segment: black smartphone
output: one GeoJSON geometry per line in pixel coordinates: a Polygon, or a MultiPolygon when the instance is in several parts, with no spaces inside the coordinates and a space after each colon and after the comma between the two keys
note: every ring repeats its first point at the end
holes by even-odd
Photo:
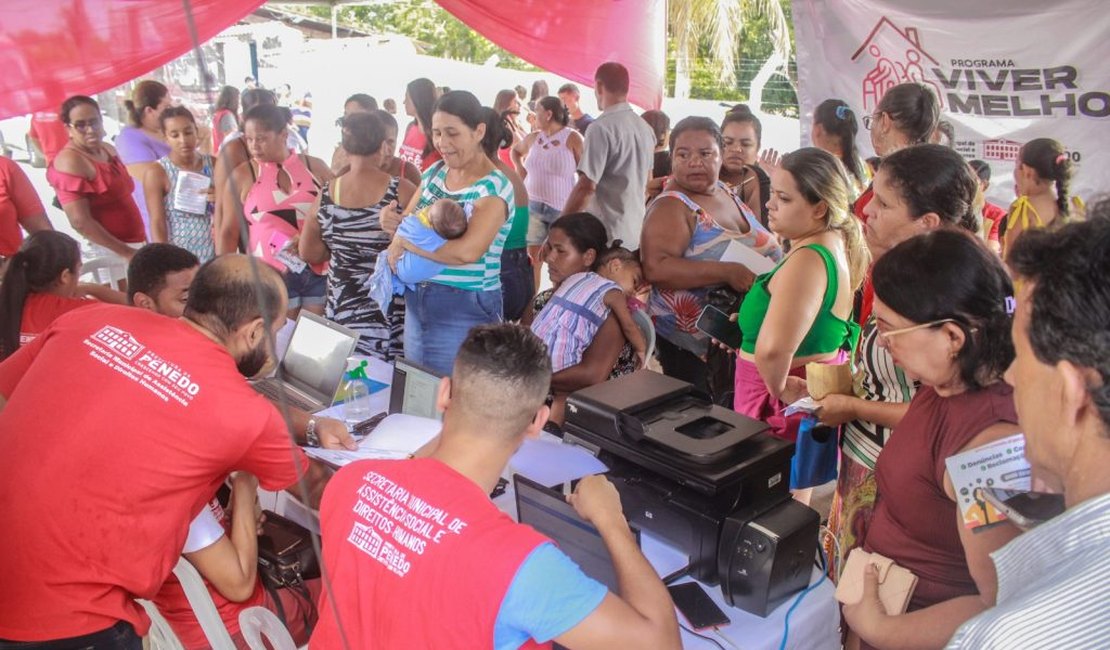
{"type": "Polygon", "coordinates": [[[1017,525],[1026,529],[1034,527],[1064,512],[1065,508],[1064,495],[1056,494],[1010,490],[998,488],[981,488],[983,497],[1017,525]]]}
{"type": "Polygon", "coordinates": [[[730,620],[718,606],[712,600],[701,585],[695,582],[687,582],[682,584],[667,586],[676,607],[694,630],[701,630],[719,627],[730,624],[730,620]]]}
{"type": "Polygon", "coordinates": [[[736,350],[740,348],[742,336],[736,321],[730,320],[730,316],[721,310],[711,305],[707,305],[702,311],[696,324],[696,328],[732,349],[736,350]]]}

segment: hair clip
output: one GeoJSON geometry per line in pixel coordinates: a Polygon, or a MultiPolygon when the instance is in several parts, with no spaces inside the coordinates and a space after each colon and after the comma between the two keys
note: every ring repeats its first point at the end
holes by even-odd
{"type": "Polygon", "coordinates": [[[837,106],[835,113],[836,117],[840,120],[844,120],[848,119],[850,111],[850,107],[846,105],[837,106]]]}
{"type": "Polygon", "coordinates": [[[1068,158],[1067,153],[1062,153],[1055,158],[1055,164],[1060,165],[1064,163],[1068,158]]]}
{"type": "Polygon", "coordinates": [[[1007,296],[1005,299],[1005,308],[1007,315],[1013,315],[1016,309],[1016,299],[1012,296],[1007,296]]]}

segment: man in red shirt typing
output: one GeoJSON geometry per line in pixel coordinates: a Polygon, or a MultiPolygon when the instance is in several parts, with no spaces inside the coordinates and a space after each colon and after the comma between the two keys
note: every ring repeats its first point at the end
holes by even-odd
{"type": "Polygon", "coordinates": [[[291,486],[308,467],[307,479],[318,491],[324,477],[292,443],[279,412],[243,380],[257,373],[268,359],[266,322],[282,323],[287,301],[280,275],[261,265],[259,285],[245,256],[224,256],[200,268],[181,321],[142,310],[114,305],[93,306],[61,316],[48,330],[0,364],[0,508],[5,534],[0,536],[0,641],[46,643],[58,648],[137,648],[150,623],[133,598],[151,598],[169,575],[184,545],[188,526],[230,471],[241,470],[255,474],[264,488],[275,490],[291,486]]]}
{"type": "Polygon", "coordinates": [[[509,460],[526,437],[538,435],[550,412],[543,404],[550,383],[551,365],[545,345],[526,328],[507,324],[475,327],[460,347],[451,376],[441,381],[437,405],[444,413],[443,430],[427,458],[354,462],[339,471],[330,482],[320,508],[324,560],[332,588],[320,597],[320,620],[311,641],[312,648],[531,648],[554,641],[573,650],[592,648],[678,648],[680,643],[674,609],[667,590],[639,550],[621,510],[617,491],[604,477],[583,478],[571,500],[578,513],[597,527],[612,557],[621,592],[619,597],[588,577],[546,538],[498,510],[488,497],[509,460]]]}

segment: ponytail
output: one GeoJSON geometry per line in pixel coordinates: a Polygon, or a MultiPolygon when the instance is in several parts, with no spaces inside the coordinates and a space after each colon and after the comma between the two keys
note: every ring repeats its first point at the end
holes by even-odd
{"type": "Polygon", "coordinates": [[[827,99],[818,105],[814,113],[814,122],[821,125],[825,132],[834,135],[839,139],[841,155],[840,159],[845,168],[860,186],[865,186],[866,180],[855,139],[858,133],[858,122],[855,114],[847,103],[839,99],[827,99]]]}
{"type": "Polygon", "coordinates": [[[1070,182],[1073,175],[1073,164],[1062,143],[1050,138],[1037,138],[1026,143],[1019,153],[1019,161],[1034,170],[1040,179],[1053,181],[1056,192],[1056,205],[1061,216],[1068,216],[1070,209],[1070,203],[1068,195],[1070,182]]]}
{"type": "Polygon", "coordinates": [[[486,107],[482,107],[482,119],[487,129],[481,143],[482,149],[491,160],[496,160],[500,149],[511,147],[514,142],[513,132],[507,121],[513,118],[506,112],[499,114],[493,109],[486,107]]]}
{"type": "Polygon", "coordinates": [[[1070,202],[1068,197],[1070,180],[1070,170],[1065,173],[1063,170],[1064,165],[1070,165],[1070,161],[1057,163],[1056,168],[1057,174],[1054,181],[1056,192],[1056,202],[1060,215],[1065,217],[1069,215],[1070,207],[1070,202]]]}
{"type": "Polygon", "coordinates": [[[623,246],[623,241],[615,238],[609,246],[599,253],[598,257],[595,263],[595,267],[599,268],[604,265],[613,260],[619,260],[623,262],[628,262],[641,263],[639,250],[632,251],[623,246]]]}
{"type": "Polygon", "coordinates": [[[55,284],[63,271],[68,270],[75,273],[80,262],[80,245],[68,235],[55,231],[39,231],[29,236],[15,255],[10,258],[0,286],[0,359],[5,359],[20,347],[20,331],[25,302],[29,294],[48,290],[55,284]]]}

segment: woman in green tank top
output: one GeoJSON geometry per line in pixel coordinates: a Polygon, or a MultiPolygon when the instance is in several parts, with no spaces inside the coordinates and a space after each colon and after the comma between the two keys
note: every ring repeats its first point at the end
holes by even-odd
{"type": "Polygon", "coordinates": [[[769,204],[769,228],[792,245],[792,250],[774,270],[758,277],[740,307],[738,318],[743,337],[736,368],[734,407],[738,412],[770,423],[775,434],[794,439],[798,426],[781,418],[782,408],[805,395],[804,366],[811,362],[841,363],[858,337],[859,327],[850,320],[854,291],[862,282],[869,260],[858,221],[849,213],[851,186],[841,163],[826,151],[810,147],[787,155],[772,176],[772,189],[769,204]]]}

